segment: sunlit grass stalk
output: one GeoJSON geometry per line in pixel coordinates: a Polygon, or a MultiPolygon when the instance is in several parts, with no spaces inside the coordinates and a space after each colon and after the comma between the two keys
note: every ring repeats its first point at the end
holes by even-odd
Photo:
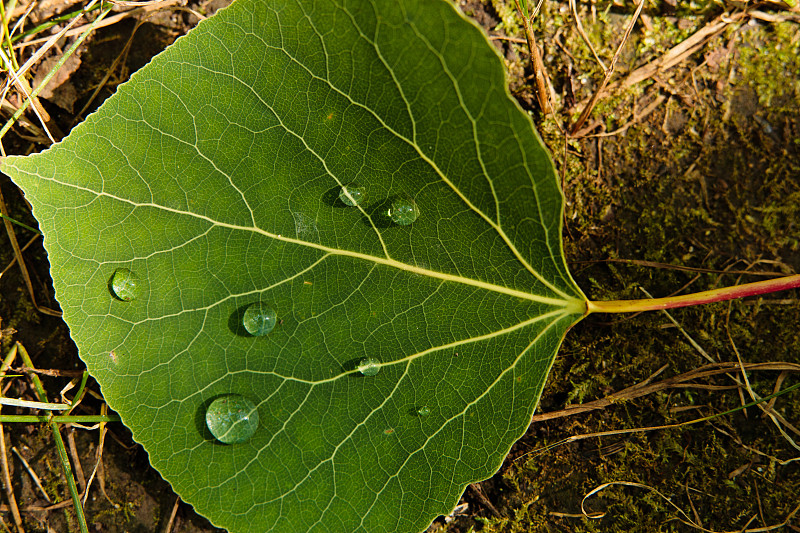
{"type": "Polygon", "coordinates": [[[45,22],[10,38],[10,42],[14,43],[31,35],[35,35],[60,23],[71,20],[83,14],[89,13],[101,7],[99,3],[84,9],[74,11],[51,18],[45,22]]]}
{"type": "Polygon", "coordinates": [[[7,14],[6,7],[3,2],[0,2],[0,16],[2,19],[2,29],[3,33],[2,38],[7,46],[11,61],[12,64],[15,71],[20,69],[13,51],[13,44],[8,28],[9,21],[11,12],[13,12],[15,1],[14,1],[9,4],[8,16],[7,14]]]}
{"type": "Polygon", "coordinates": [[[70,406],[65,404],[42,402],[31,401],[2,397],[0,400],[0,405],[5,405],[10,406],[53,411],[66,410],[70,408],[70,406]]]}
{"type": "Polygon", "coordinates": [[[78,389],[75,394],[69,410],[68,414],[81,402],[89,376],[88,372],[84,371],[81,378],[81,382],[78,389]]]}
{"type": "Polygon", "coordinates": [[[6,219],[15,224],[31,231],[34,232],[39,235],[43,234],[38,230],[25,224],[10,217],[4,215],[4,214],[0,213],[0,218],[2,218],[6,219]]]}
{"type": "Polygon", "coordinates": [[[0,423],[49,423],[52,421],[61,424],[69,423],[78,424],[93,424],[109,422],[120,422],[120,418],[115,415],[0,415],[0,423]]]}
{"type": "MultiPolygon", "coordinates": [[[[2,471],[3,484],[12,516],[15,524],[20,531],[22,530],[22,519],[16,501],[11,480],[8,464],[8,458],[6,454],[5,432],[2,421],[0,421],[0,464],[2,471]]],[[[11,364],[18,354],[18,348],[16,343],[9,351],[0,366],[0,376],[4,375],[11,364]]]]}
{"type": "Polygon", "coordinates": [[[583,440],[594,437],[600,437],[627,434],[643,433],[653,431],[679,428],[709,421],[738,412],[763,403],[793,391],[800,388],[800,383],[796,383],[790,387],[748,403],[726,411],[679,423],[648,427],[643,427],[624,430],[616,430],[579,435],[566,438],[532,451],[528,455],[532,455],[536,456],[563,445],[571,443],[579,440],[583,440]]]}
{"type": "Polygon", "coordinates": [[[63,54],[41,82],[31,93],[25,100],[19,108],[6,123],[0,131],[0,140],[31,104],[31,103],[47,85],[51,79],[67,60],[78,48],[88,36],[110,11],[113,7],[106,7],[89,26],[86,31],[82,33],[69,49],[63,54]]]}
{"type": "MultiPolygon", "coordinates": [[[[59,424],[50,418],[48,425],[52,431],[56,447],[57,454],[66,478],[68,487],[73,503],[81,533],[88,533],[88,528],[80,499],[80,495],[76,485],[72,468],[60,431],[59,424]]],[[[39,398],[41,402],[47,402],[47,397],[45,393],[44,388],[38,375],[32,373],[30,377],[39,398]]],[[[19,354],[25,366],[30,368],[34,368],[33,362],[23,345],[17,343],[19,354]]]]}

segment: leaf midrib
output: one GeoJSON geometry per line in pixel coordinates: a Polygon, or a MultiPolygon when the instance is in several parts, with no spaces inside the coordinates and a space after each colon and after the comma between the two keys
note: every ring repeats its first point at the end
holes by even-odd
{"type": "Polygon", "coordinates": [[[60,185],[92,194],[98,197],[104,197],[140,208],[147,207],[164,211],[205,221],[214,226],[233,230],[253,232],[275,240],[319,250],[328,254],[354,258],[379,264],[411,273],[451,282],[458,283],[534,302],[563,308],[569,312],[584,313],[586,305],[583,299],[565,297],[561,298],[543,296],[514,289],[482,281],[432,270],[408,264],[389,258],[383,258],[359,252],[334,248],[269,232],[257,227],[250,227],[221,222],[200,214],[173,208],[150,202],[146,203],[140,203],[105,192],[100,192],[73,184],[42,176],[37,176],[41,179],[47,180],[60,185]]]}

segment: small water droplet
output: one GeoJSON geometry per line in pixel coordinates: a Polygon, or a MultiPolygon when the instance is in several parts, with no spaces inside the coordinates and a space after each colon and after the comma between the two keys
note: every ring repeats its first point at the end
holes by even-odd
{"type": "Polygon", "coordinates": [[[424,417],[430,415],[430,408],[427,406],[421,406],[417,411],[418,415],[424,417]]]}
{"type": "Polygon", "coordinates": [[[358,369],[361,374],[365,376],[373,376],[377,374],[380,370],[380,363],[376,359],[372,358],[364,358],[359,362],[358,369]]]}
{"type": "Polygon", "coordinates": [[[409,198],[400,198],[393,201],[391,208],[389,211],[389,215],[394,222],[399,225],[410,225],[417,219],[420,213],[419,209],[415,201],[409,198]]]}
{"type": "Polygon", "coordinates": [[[351,183],[342,187],[338,198],[346,205],[350,207],[354,207],[361,204],[365,195],[365,189],[357,184],[351,183]]]}
{"type": "Polygon", "coordinates": [[[258,411],[253,403],[245,397],[235,394],[218,397],[209,406],[206,413],[206,423],[209,430],[216,439],[225,444],[233,444],[245,442],[253,435],[258,427],[259,421],[258,411]]]}
{"type": "Polygon", "coordinates": [[[254,336],[262,336],[267,334],[273,330],[277,321],[276,312],[269,306],[259,301],[248,306],[243,315],[243,325],[247,332],[254,336]]]}
{"type": "Polygon", "coordinates": [[[110,287],[113,295],[119,300],[128,302],[137,298],[140,292],[140,284],[138,276],[128,269],[122,268],[115,270],[110,281],[110,287]]]}

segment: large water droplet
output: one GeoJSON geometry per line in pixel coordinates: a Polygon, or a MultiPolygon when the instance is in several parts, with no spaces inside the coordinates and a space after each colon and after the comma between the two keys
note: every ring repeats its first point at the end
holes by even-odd
{"type": "Polygon", "coordinates": [[[373,376],[377,374],[380,370],[380,362],[373,358],[364,358],[359,362],[358,369],[361,374],[365,376],[373,376]]]}
{"type": "Polygon", "coordinates": [[[110,287],[113,295],[120,300],[128,302],[137,298],[140,292],[140,282],[138,276],[128,269],[122,268],[115,270],[110,281],[110,287]]]}
{"type": "Polygon", "coordinates": [[[421,406],[417,411],[418,415],[425,417],[429,415],[430,415],[430,408],[427,406],[421,406]]]}
{"type": "Polygon", "coordinates": [[[389,214],[392,220],[399,225],[410,225],[417,219],[420,213],[417,204],[413,199],[407,198],[400,198],[393,201],[389,214]]]}
{"type": "Polygon", "coordinates": [[[352,183],[342,187],[338,197],[346,206],[352,207],[360,205],[365,195],[365,189],[357,184],[352,183]]]}
{"type": "Polygon", "coordinates": [[[276,312],[269,306],[260,302],[256,302],[247,307],[243,315],[243,325],[247,332],[254,336],[262,336],[267,334],[273,330],[277,322],[276,312]]]}
{"type": "Polygon", "coordinates": [[[206,423],[209,430],[216,439],[225,444],[233,444],[245,442],[253,435],[258,427],[259,421],[258,411],[253,403],[245,397],[235,394],[218,397],[209,406],[206,413],[206,423]]]}

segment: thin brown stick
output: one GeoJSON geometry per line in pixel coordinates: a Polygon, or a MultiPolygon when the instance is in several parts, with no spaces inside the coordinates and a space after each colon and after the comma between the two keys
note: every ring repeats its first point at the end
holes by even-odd
{"type": "Polygon", "coordinates": [[[698,512],[694,504],[689,491],[688,482],[685,485],[685,490],[687,499],[689,503],[694,516],[694,520],[698,525],[702,526],[702,521],[698,512]]]}
{"type": "MultiPolygon", "coordinates": [[[[15,256],[3,270],[0,274],[0,279],[16,262],[17,260],[15,256]]],[[[37,234],[32,237],[26,244],[26,245],[21,248],[21,252],[23,252],[37,239],[41,236],[37,234]]]]}
{"type": "Polygon", "coordinates": [[[595,106],[600,96],[605,89],[614,73],[615,67],[621,53],[622,49],[626,43],[645,4],[645,0],[639,0],[639,4],[627,27],[621,42],[617,49],[605,74],[603,81],[592,96],[588,103],[571,129],[573,135],[580,130],[584,123],[595,106]]]}
{"type": "MultiPolygon", "coordinates": [[[[73,503],[71,499],[68,499],[48,506],[32,505],[23,506],[20,510],[25,513],[30,512],[48,512],[73,506],[73,503]]],[[[9,507],[5,505],[0,505],[0,512],[9,512],[9,507]]]]}
{"type": "Polygon", "coordinates": [[[577,29],[579,34],[589,48],[598,64],[600,65],[604,72],[608,72],[608,68],[599,56],[584,29],[581,22],[580,17],[577,11],[575,0],[569,0],[569,6],[572,14],[575,20],[577,29]]]}
{"type": "Polygon", "coordinates": [[[43,496],[48,503],[53,503],[50,497],[45,490],[41,482],[41,480],[22,454],[18,451],[16,447],[12,446],[11,449],[12,451],[23,465],[23,466],[28,473],[32,480],[43,496]]]}
{"type": "Polygon", "coordinates": [[[19,265],[32,302],[35,308],[40,312],[48,315],[60,317],[62,313],[37,304],[34,294],[33,285],[28,271],[22,256],[22,252],[17,241],[13,226],[7,217],[10,216],[1,191],[0,192],[0,211],[4,216],[3,221],[16,258],[19,265]]]}
{"type": "MultiPolygon", "coordinates": [[[[102,494],[106,499],[115,509],[119,509],[120,505],[113,501],[106,492],[103,458],[103,453],[105,440],[105,436],[108,430],[106,422],[101,422],[99,430],[99,440],[95,456],[95,464],[91,475],[87,483],[87,487],[83,497],[83,504],[85,505],[92,482],[96,475],[102,494]]],[[[101,414],[108,415],[108,406],[104,402],[101,407],[101,414]]]]}
{"type": "Polygon", "coordinates": [[[552,111],[550,105],[548,95],[548,85],[546,72],[531,25],[531,20],[525,16],[518,0],[514,0],[517,9],[523,20],[523,25],[529,50],[531,65],[533,71],[537,98],[540,108],[544,114],[548,114],[552,111]]]}
{"type": "MultiPolygon", "coordinates": [[[[619,90],[623,90],[644,81],[677,65],[701,49],[706,42],[723,31],[728,25],[740,22],[746,16],[745,12],[732,15],[721,15],[686,39],[672,48],[660,57],[635,70],[622,80],[610,84],[605,88],[609,93],[619,90]]],[[[585,100],[581,105],[588,105],[585,100]]]]}
{"type": "Polygon", "coordinates": [[[494,505],[488,498],[484,493],[480,484],[481,483],[471,483],[468,487],[472,492],[480,501],[491,513],[495,518],[503,518],[504,516],[494,505]]]}
{"type": "Polygon", "coordinates": [[[628,259],[612,259],[607,259],[584,261],[578,261],[570,262],[570,264],[603,263],[620,263],[644,267],[666,269],[690,272],[721,274],[748,275],[768,277],[781,277],[786,275],[786,273],[774,271],[768,271],[764,272],[760,271],[744,270],[720,270],[669,264],[649,261],[628,259]]]}
{"type": "Polygon", "coordinates": [[[162,529],[163,533],[171,533],[179,507],[180,501],[181,501],[179,496],[176,496],[174,504],[171,513],[167,522],[163,530],[162,529]]]}
{"type": "MultiPolygon", "coordinates": [[[[800,452],[800,447],[786,432],[782,427],[785,426],[800,437],[800,430],[783,418],[780,414],[776,412],[767,405],[763,405],[759,402],[758,407],[762,410],[765,415],[769,417],[786,440],[796,449],[800,452]]],[[[750,384],[745,367],[737,347],[730,333],[729,322],[729,313],[725,325],[728,338],[736,356],[747,391],[751,399],[754,401],[760,400],[760,396],[754,392],[750,384]]]]}
{"type": "MultiPolygon", "coordinates": [[[[536,414],[531,418],[531,423],[544,421],[606,408],[616,403],[630,400],[670,388],[684,388],[696,385],[692,381],[711,376],[735,371],[741,368],[738,362],[727,362],[710,364],[688,372],[650,384],[651,377],[644,381],[598,400],[567,407],[558,411],[536,414]]],[[[771,363],[744,363],[744,368],[750,371],[767,371],[800,372],[800,364],[784,362],[775,362],[771,363]]],[[[707,387],[701,385],[701,389],[707,387]]]]}
{"type": "Polygon", "coordinates": [[[584,134],[583,130],[576,132],[575,137],[590,138],[594,137],[601,138],[615,136],[624,133],[631,127],[635,125],[655,111],[666,99],[664,95],[659,95],[639,113],[634,112],[632,118],[622,126],[612,131],[593,134],[584,134]]]}
{"type": "MultiPolygon", "coordinates": [[[[0,422],[0,466],[2,466],[3,484],[8,502],[8,507],[5,512],[10,511],[14,520],[18,533],[24,533],[20,512],[14,494],[9,470],[4,428],[2,422],[0,422]]],[[[18,346],[16,343],[4,358],[0,367],[0,376],[4,376],[17,355],[18,346]]]]}
{"type": "MultiPolygon", "coordinates": [[[[775,384],[773,389],[772,394],[774,394],[780,391],[782,385],[786,378],[789,374],[786,372],[782,372],[778,377],[775,384]]],[[[768,409],[773,409],[777,398],[773,398],[767,404],[768,409]]]]}
{"type": "Polygon", "coordinates": [[[499,40],[511,42],[519,44],[526,44],[528,40],[518,38],[501,35],[490,35],[489,38],[491,40],[499,40]]]}
{"type": "Polygon", "coordinates": [[[759,513],[761,519],[762,525],[766,526],[766,522],[764,518],[763,509],[761,500],[757,484],[754,479],[753,484],[755,490],[757,503],[758,503],[759,513]]]}
{"type": "MultiPolygon", "coordinates": [[[[112,25],[126,18],[156,10],[172,5],[180,0],[164,0],[151,3],[145,6],[129,10],[106,18],[95,26],[95,30],[104,27],[112,25]]],[[[50,37],[45,37],[15,44],[14,48],[21,48],[27,46],[35,46],[47,42],[50,37]]],[[[70,37],[82,34],[90,24],[87,24],[71,29],[65,32],[61,37],[70,37]]]]}
{"type": "Polygon", "coordinates": [[[13,367],[11,371],[22,373],[33,373],[43,375],[59,377],[79,377],[83,375],[84,371],[82,370],[69,370],[47,369],[40,369],[23,366],[17,367],[13,367]]]}
{"type": "Polygon", "coordinates": [[[70,455],[73,463],[77,479],[81,492],[85,493],[86,489],[86,481],[74,436],[74,429],[68,425],[67,430],[67,438],[70,455]]]}
{"type": "Polygon", "coordinates": [[[11,512],[15,524],[19,533],[24,533],[21,515],[14,494],[9,471],[4,428],[2,422],[0,422],[0,462],[2,462],[3,477],[3,481],[9,508],[11,512]]]}

